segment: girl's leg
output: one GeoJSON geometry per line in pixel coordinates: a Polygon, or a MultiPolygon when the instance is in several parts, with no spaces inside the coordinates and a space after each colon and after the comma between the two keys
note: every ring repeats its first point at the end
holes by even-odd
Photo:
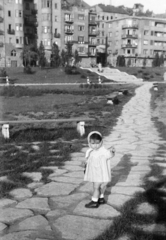
{"type": "Polygon", "coordinates": [[[104,198],[104,194],[107,186],[107,183],[102,183],[100,187],[100,196],[98,197],[103,198],[104,198]]]}
{"type": "Polygon", "coordinates": [[[100,194],[101,183],[93,183],[93,193],[92,200],[94,201],[98,201],[100,194]]]}

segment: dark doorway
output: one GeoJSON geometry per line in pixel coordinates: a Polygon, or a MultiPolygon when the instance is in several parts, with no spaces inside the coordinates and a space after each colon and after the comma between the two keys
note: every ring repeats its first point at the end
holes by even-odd
{"type": "Polygon", "coordinates": [[[105,66],[106,62],[105,55],[105,53],[102,53],[98,52],[97,55],[97,64],[100,63],[103,65],[101,66],[105,66]]]}

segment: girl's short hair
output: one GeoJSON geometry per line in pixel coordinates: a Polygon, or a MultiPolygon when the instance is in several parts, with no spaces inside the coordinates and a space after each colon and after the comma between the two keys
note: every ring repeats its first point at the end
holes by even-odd
{"type": "Polygon", "coordinates": [[[97,133],[93,133],[90,137],[90,140],[97,140],[102,141],[102,136],[97,133]]]}

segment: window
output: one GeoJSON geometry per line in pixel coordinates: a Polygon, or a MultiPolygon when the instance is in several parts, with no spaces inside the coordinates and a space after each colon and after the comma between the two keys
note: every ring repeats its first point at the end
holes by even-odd
{"type": "Polygon", "coordinates": [[[104,20],[104,16],[102,16],[102,20],[104,20]]]}
{"type": "Polygon", "coordinates": [[[22,10],[16,10],[15,12],[15,16],[18,17],[22,17],[22,10]]]}
{"type": "Polygon", "coordinates": [[[149,33],[149,31],[148,30],[144,30],[144,34],[146,37],[149,33]]]}
{"type": "Polygon", "coordinates": [[[150,45],[153,45],[153,40],[150,40],[150,45]]]}
{"type": "Polygon", "coordinates": [[[73,16],[70,14],[65,14],[65,21],[73,21],[73,16]]]}
{"type": "Polygon", "coordinates": [[[111,16],[111,19],[113,19],[113,16],[111,16]]]}
{"type": "Polygon", "coordinates": [[[45,33],[50,33],[50,27],[48,26],[42,26],[42,32],[45,33]]]}
{"type": "Polygon", "coordinates": [[[106,40],[102,39],[102,44],[105,44],[105,41],[106,40]]]}
{"type": "Polygon", "coordinates": [[[109,20],[109,17],[107,15],[107,20],[109,20]]]}
{"type": "Polygon", "coordinates": [[[152,32],[151,30],[151,36],[155,35],[154,34],[153,30],[152,32]]]}
{"type": "Polygon", "coordinates": [[[16,37],[16,44],[23,44],[23,37],[16,37]]]}
{"type": "Polygon", "coordinates": [[[84,37],[82,36],[78,36],[78,42],[80,43],[84,43],[84,37]]]}
{"type": "Polygon", "coordinates": [[[55,22],[57,22],[57,16],[55,16],[55,22]]]}
{"type": "Polygon", "coordinates": [[[22,4],[22,0],[15,0],[15,3],[18,4],[22,4]]]}
{"type": "Polygon", "coordinates": [[[85,47],[78,47],[78,52],[83,53],[85,53],[85,47]]]}
{"type": "Polygon", "coordinates": [[[144,40],[143,43],[143,45],[148,45],[148,40],[144,40]]]}
{"type": "Polygon", "coordinates": [[[23,28],[21,23],[17,23],[16,26],[16,31],[23,31],[23,28]]]}
{"type": "Polygon", "coordinates": [[[9,9],[8,14],[8,16],[11,17],[11,11],[9,9]]]}
{"type": "Polygon", "coordinates": [[[108,28],[111,28],[112,26],[111,22],[110,24],[109,22],[108,28]]]}
{"type": "Polygon", "coordinates": [[[56,2],[55,5],[55,9],[59,8],[58,7],[56,2]]]}
{"type": "Polygon", "coordinates": [[[79,14],[78,17],[79,20],[85,20],[85,16],[81,14],[79,14]]]}
{"type": "Polygon", "coordinates": [[[49,0],[42,0],[42,8],[50,8],[51,6],[51,1],[49,0]]]}
{"type": "Polygon", "coordinates": [[[46,46],[51,46],[51,40],[49,39],[44,39],[43,41],[43,45],[46,46]]]}
{"type": "Polygon", "coordinates": [[[153,55],[153,50],[151,48],[150,52],[150,55],[153,55]]]}
{"type": "Polygon", "coordinates": [[[11,56],[16,56],[16,50],[12,50],[11,52],[11,56]]]}
{"type": "Polygon", "coordinates": [[[127,49],[127,54],[130,54],[131,53],[130,49],[127,49]]]}
{"type": "Polygon", "coordinates": [[[104,28],[104,23],[102,23],[102,28],[104,28]]]}
{"type": "Polygon", "coordinates": [[[102,31],[102,35],[103,37],[105,32],[103,31],[102,31]]]}
{"type": "Polygon", "coordinates": [[[143,52],[144,55],[147,55],[148,51],[147,49],[144,49],[143,52]]]}
{"type": "Polygon", "coordinates": [[[78,26],[78,31],[84,31],[85,30],[85,26],[80,26],[82,25],[78,26]]]}

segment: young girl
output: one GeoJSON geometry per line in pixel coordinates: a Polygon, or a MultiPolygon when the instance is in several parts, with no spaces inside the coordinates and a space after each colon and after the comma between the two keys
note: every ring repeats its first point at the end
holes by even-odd
{"type": "Polygon", "coordinates": [[[98,204],[103,204],[105,203],[104,194],[107,185],[111,180],[111,159],[115,154],[115,150],[113,147],[109,150],[104,147],[103,144],[102,135],[97,131],[92,131],[88,136],[89,149],[87,150],[85,158],[87,159],[86,164],[85,162],[86,168],[84,177],[84,181],[94,182],[93,183],[93,194],[91,202],[90,202],[84,206],[87,208],[96,208],[100,205],[98,204]]]}

